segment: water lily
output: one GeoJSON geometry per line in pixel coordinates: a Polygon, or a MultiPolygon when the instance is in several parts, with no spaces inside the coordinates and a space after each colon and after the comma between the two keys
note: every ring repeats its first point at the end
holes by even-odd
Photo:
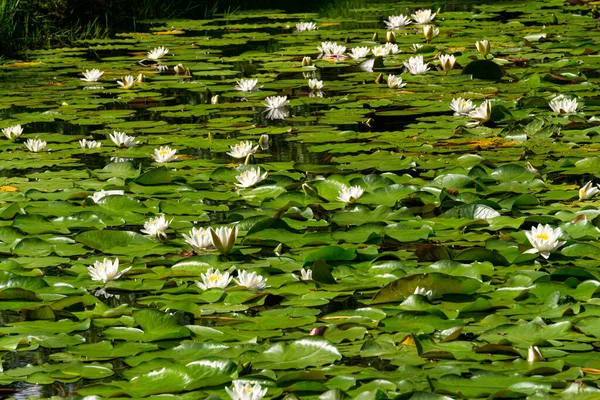
{"type": "Polygon", "coordinates": [[[196,281],[196,285],[203,290],[207,290],[211,288],[220,288],[224,289],[228,286],[232,279],[232,278],[228,272],[221,273],[218,269],[209,268],[206,272],[201,274],[202,282],[196,281]]]}
{"type": "Polygon", "coordinates": [[[389,44],[394,44],[396,41],[396,36],[394,32],[393,31],[390,31],[386,32],[386,42],[391,43],[389,44]]]}
{"type": "Polygon", "coordinates": [[[120,195],[124,195],[124,190],[102,190],[99,192],[97,192],[90,196],[89,197],[96,203],[101,199],[107,196],[120,195]]]}
{"type": "Polygon", "coordinates": [[[131,136],[129,136],[126,134],[127,133],[114,131],[113,134],[109,134],[110,139],[114,142],[116,146],[121,148],[125,147],[129,148],[135,146],[140,143],[136,141],[135,142],[135,137],[131,136]]]}
{"type": "Polygon", "coordinates": [[[485,100],[485,101],[468,113],[470,117],[476,120],[480,123],[484,123],[490,120],[491,116],[491,103],[489,100],[485,100]]]}
{"type": "Polygon", "coordinates": [[[443,54],[439,56],[440,65],[447,75],[447,71],[452,70],[456,61],[456,59],[454,55],[449,55],[443,54]]]}
{"type": "Polygon", "coordinates": [[[256,88],[257,82],[258,84],[258,79],[240,79],[235,86],[236,90],[241,91],[247,92],[251,92],[257,90],[261,89],[260,88],[256,88]]]}
{"type": "Polygon", "coordinates": [[[236,225],[232,228],[224,226],[214,229],[210,227],[210,232],[212,240],[214,246],[220,253],[225,254],[229,253],[233,248],[234,245],[237,238],[238,230],[236,225]]]}
{"type": "Polygon", "coordinates": [[[175,149],[171,149],[170,147],[166,146],[162,146],[158,149],[154,149],[154,153],[151,157],[158,163],[165,163],[178,158],[176,154],[177,150],[175,149]]]}
{"type": "Polygon", "coordinates": [[[600,192],[600,188],[599,187],[594,185],[591,181],[588,181],[584,186],[579,189],[579,201],[586,200],[587,200],[593,197],[598,193],[600,192]]]}
{"type": "Polygon", "coordinates": [[[267,393],[267,389],[262,389],[260,384],[256,383],[253,386],[248,383],[243,383],[242,381],[234,380],[233,382],[233,386],[231,389],[227,387],[225,389],[232,400],[259,400],[263,398],[267,393]]]}
{"type": "Polygon", "coordinates": [[[249,289],[261,290],[267,287],[266,283],[267,279],[260,275],[255,272],[250,273],[243,270],[239,270],[237,279],[233,279],[239,286],[243,286],[249,289]]]}
{"type": "Polygon", "coordinates": [[[296,27],[296,31],[300,32],[307,31],[313,31],[318,29],[317,24],[313,22],[300,22],[302,23],[297,23],[295,27],[296,27]]]}
{"type": "Polygon", "coordinates": [[[312,66],[312,60],[310,56],[307,56],[303,57],[301,65],[303,66],[301,67],[308,67],[315,68],[310,66],[312,66]]]}
{"type": "Polygon", "coordinates": [[[158,238],[163,237],[167,238],[165,232],[168,228],[172,220],[167,220],[164,215],[160,215],[157,217],[152,218],[144,223],[144,226],[141,232],[149,236],[153,236],[158,238]]]}
{"type": "Polygon", "coordinates": [[[412,17],[417,23],[422,24],[427,24],[431,22],[435,17],[437,13],[432,13],[432,9],[422,9],[415,12],[415,13],[411,15],[412,17]]]}
{"type": "Polygon", "coordinates": [[[369,47],[365,46],[361,47],[355,47],[350,50],[350,57],[356,60],[363,58],[364,58],[368,55],[370,51],[369,47]]]}
{"type": "Polygon", "coordinates": [[[530,346],[528,349],[527,362],[541,362],[546,361],[545,357],[542,354],[537,346],[530,346]]]}
{"type": "Polygon", "coordinates": [[[396,16],[394,15],[388,17],[388,21],[384,21],[384,22],[387,26],[388,31],[389,30],[393,30],[400,29],[412,23],[411,18],[402,14],[401,14],[396,16]]]}
{"type": "Polygon", "coordinates": [[[268,134],[262,134],[259,140],[259,145],[262,151],[263,150],[268,150],[270,146],[270,139],[268,134]]]}
{"type": "Polygon", "coordinates": [[[23,132],[23,129],[21,125],[19,124],[20,125],[16,125],[5,128],[2,129],[2,133],[9,139],[11,140],[15,140],[21,136],[23,132]]]}
{"type": "Polygon", "coordinates": [[[270,96],[266,98],[265,97],[265,102],[263,104],[267,109],[268,110],[276,109],[280,109],[286,106],[289,102],[287,99],[287,96],[270,96]]]}
{"type": "Polygon", "coordinates": [[[161,46],[155,48],[147,53],[147,58],[153,60],[157,60],[168,54],[169,50],[169,49],[163,46],[161,46]]]}
{"type": "Polygon", "coordinates": [[[418,43],[415,43],[411,45],[410,49],[414,51],[415,52],[419,50],[423,45],[418,43]]]}
{"type": "Polygon", "coordinates": [[[489,41],[487,40],[480,40],[482,41],[477,41],[475,44],[478,52],[485,58],[486,58],[488,54],[489,54],[491,49],[491,45],[489,41]]]}
{"type": "Polygon", "coordinates": [[[387,76],[387,84],[389,88],[401,88],[407,85],[405,84],[407,83],[403,83],[402,79],[400,76],[396,76],[391,74],[387,76]]]}
{"type": "Polygon", "coordinates": [[[326,58],[333,58],[337,59],[346,57],[344,54],[346,50],[346,47],[342,45],[338,45],[337,42],[322,42],[320,46],[317,47],[320,53],[321,57],[326,58]]]}
{"type": "Polygon", "coordinates": [[[407,69],[410,74],[414,75],[423,74],[429,70],[428,64],[423,62],[423,55],[411,56],[408,61],[402,62],[407,69]]]}
{"type": "Polygon", "coordinates": [[[377,57],[384,57],[388,55],[390,51],[388,48],[383,45],[379,46],[376,46],[372,48],[372,54],[377,57]]]}
{"type": "Polygon", "coordinates": [[[471,100],[464,99],[459,97],[460,98],[453,99],[450,104],[450,108],[454,111],[454,116],[468,116],[471,111],[473,110],[474,106],[471,100]]]}
{"type": "Polygon", "coordinates": [[[431,289],[428,290],[424,287],[419,286],[421,287],[416,287],[414,291],[414,294],[424,296],[428,298],[430,301],[434,296],[434,291],[431,289]]]}
{"type": "Polygon", "coordinates": [[[86,70],[86,71],[82,73],[84,77],[85,78],[79,78],[83,81],[90,82],[96,82],[101,78],[104,73],[104,71],[100,71],[99,69],[95,68],[91,70],[86,70]]]}
{"type": "Polygon", "coordinates": [[[220,99],[220,96],[219,95],[215,95],[213,96],[212,96],[210,101],[212,105],[213,104],[218,104],[220,99]]]}
{"type": "Polygon", "coordinates": [[[115,259],[114,262],[108,259],[109,258],[104,258],[103,262],[95,261],[94,265],[88,267],[88,271],[90,276],[92,280],[97,281],[102,281],[105,283],[112,280],[116,280],[131,269],[131,267],[125,269],[120,272],[118,271],[119,263],[119,258],[115,259]]]}
{"type": "Polygon", "coordinates": [[[121,81],[117,81],[118,85],[122,87],[124,89],[128,89],[134,87],[137,81],[135,80],[137,79],[130,75],[126,75],[128,76],[123,77],[121,81]]]}
{"type": "Polygon", "coordinates": [[[186,242],[192,247],[197,250],[204,250],[214,248],[212,238],[210,234],[210,229],[198,228],[193,227],[189,234],[189,235],[184,234],[182,235],[186,242]]]}
{"type": "Polygon", "coordinates": [[[320,90],[322,89],[324,85],[322,80],[314,79],[309,79],[308,81],[308,85],[311,90],[320,90]]]}
{"type": "Polygon", "coordinates": [[[81,139],[79,142],[80,147],[84,149],[96,149],[101,147],[102,143],[94,140],[81,139]]]}
{"type": "Polygon", "coordinates": [[[525,234],[533,248],[525,251],[525,254],[540,253],[545,259],[549,259],[549,255],[567,242],[558,240],[561,234],[561,229],[559,228],[553,229],[549,224],[543,225],[539,223],[537,227],[532,227],[531,231],[526,231],[525,234]]]}
{"type": "Polygon", "coordinates": [[[35,139],[29,139],[24,143],[28,150],[29,150],[36,153],[41,151],[46,147],[47,143],[43,141],[36,137],[35,139]]]}
{"type": "Polygon", "coordinates": [[[562,96],[558,96],[553,98],[549,103],[550,108],[556,113],[563,114],[572,114],[577,112],[578,107],[578,103],[576,99],[569,99],[562,96]]]}
{"type": "Polygon", "coordinates": [[[296,274],[292,274],[293,278],[298,281],[302,280],[303,281],[307,281],[312,280],[312,270],[302,268],[300,271],[301,274],[299,278],[296,274]]]}
{"type": "Polygon", "coordinates": [[[388,42],[383,46],[388,50],[388,55],[389,53],[394,54],[398,54],[400,51],[397,44],[396,44],[388,42]]]}
{"type": "Polygon", "coordinates": [[[432,25],[425,25],[424,24],[422,33],[428,43],[434,38],[438,36],[439,34],[439,29],[436,27],[432,25]]]}
{"type": "Polygon", "coordinates": [[[347,203],[353,203],[357,201],[362,195],[364,191],[361,187],[357,186],[352,186],[350,187],[345,187],[339,191],[339,196],[338,194],[337,200],[347,203]]]}
{"type": "Polygon", "coordinates": [[[250,154],[254,154],[258,149],[259,145],[253,146],[252,142],[248,141],[243,141],[235,145],[229,147],[232,151],[225,153],[235,158],[246,158],[250,154]]]}
{"type": "Polygon", "coordinates": [[[268,174],[265,172],[261,175],[260,168],[249,168],[240,174],[235,177],[238,181],[235,185],[241,188],[245,188],[252,187],[266,178],[268,174]]]}

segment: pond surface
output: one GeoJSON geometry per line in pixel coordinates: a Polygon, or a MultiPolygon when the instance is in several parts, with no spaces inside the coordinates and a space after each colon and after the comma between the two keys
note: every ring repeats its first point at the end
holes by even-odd
{"type": "Polygon", "coordinates": [[[164,395],[177,399],[226,398],[233,383],[259,385],[267,398],[318,399],[599,398],[600,276],[600,224],[596,183],[600,175],[598,11],[590,4],[552,0],[442,7],[429,24],[401,24],[425,4],[373,2],[359,8],[345,7],[336,18],[317,13],[285,14],[279,11],[234,12],[211,20],[145,21],[146,33],[123,33],[110,40],[80,42],[77,47],[29,52],[26,61],[8,61],[0,67],[0,125],[7,137],[0,140],[0,317],[0,395],[19,399],[56,396],[134,398],[164,395]],[[104,71],[97,81],[84,81],[82,71],[104,71]],[[296,31],[299,22],[315,22],[317,30],[296,31]],[[363,46],[368,54],[351,58],[351,50],[363,46]]]}

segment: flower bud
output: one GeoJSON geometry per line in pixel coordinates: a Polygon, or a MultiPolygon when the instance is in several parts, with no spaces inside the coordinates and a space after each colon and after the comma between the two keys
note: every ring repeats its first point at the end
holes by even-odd
{"type": "Polygon", "coordinates": [[[311,57],[307,56],[305,56],[302,61],[302,66],[304,67],[313,65],[312,64],[311,57]]]}
{"type": "Polygon", "coordinates": [[[220,96],[219,95],[215,95],[211,97],[211,104],[218,104],[220,99],[220,96]]]}
{"type": "Polygon", "coordinates": [[[268,150],[269,148],[269,142],[270,140],[268,135],[266,134],[262,134],[259,140],[259,145],[262,151],[263,150],[268,150]]]}
{"type": "Polygon", "coordinates": [[[490,52],[491,46],[488,40],[480,40],[482,41],[477,41],[475,44],[478,52],[485,58],[490,52]]]}
{"type": "Polygon", "coordinates": [[[397,42],[396,41],[396,36],[394,32],[392,31],[388,31],[386,34],[386,42],[393,43],[397,42]]]}
{"type": "Polygon", "coordinates": [[[439,29],[432,25],[427,25],[423,26],[423,34],[427,42],[431,41],[431,39],[435,38],[439,33],[439,29]]]}

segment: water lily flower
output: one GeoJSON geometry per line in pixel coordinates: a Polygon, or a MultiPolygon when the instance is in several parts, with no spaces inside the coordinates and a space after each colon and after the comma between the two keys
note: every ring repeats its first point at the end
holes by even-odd
{"type": "Polygon", "coordinates": [[[535,362],[546,361],[546,360],[542,354],[537,346],[530,346],[528,349],[527,362],[535,362]]]}
{"type": "Polygon", "coordinates": [[[384,21],[384,22],[387,26],[388,31],[389,30],[393,30],[400,29],[412,23],[411,18],[402,14],[401,14],[396,16],[393,15],[388,17],[388,21],[384,21]]]}
{"type": "Polygon", "coordinates": [[[129,136],[126,134],[127,133],[114,131],[113,134],[109,134],[110,139],[114,142],[117,147],[127,147],[127,148],[135,146],[140,142],[135,141],[135,137],[131,136],[129,136]]]}
{"type": "Polygon", "coordinates": [[[215,95],[211,97],[211,104],[218,104],[219,102],[220,97],[219,95],[215,95]]]}
{"type": "Polygon", "coordinates": [[[96,204],[101,199],[107,196],[118,195],[123,195],[125,194],[124,190],[102,190],[99,192],[97,192],[90,196],[89,196],[96,204]]]}
{"type": "Polygon", "coordinates": [[[377,57],[384,57],[388,55],[390,51],[388,47],[381,45],[383,46],[377,46],[373,47],[371,51],[372,51],[373,55],[377,57]]]}
{"type": "Polygon", "coordinates": [[[473,109],[469,114],[470,117],[476,120],[480,123],[484,123],[490,120],[491,116],[491,102],[488,100],[483,101],[478,107],[473,109]]]}
{"type": "Polygon", "coordinates": [[[425,25],[424,24],[422,33],[428,43],[434,38],[438,36],[439,34],[439,29],[436,27],[432,25],[425,25]]]}
{"type": "Polygon", "coordinates": [[[352,186],[350,187],[345,187],[341,189],[337,198],[339,201],[352,204],[358,200],[362,195],[364,191],[361,187],[357,186],[352,186]]]}
{"type": "Polygon", "coordinates": [[[101,147],[102,143],[94,140],[81,139],[79,142],[80,147],[84,149],[96,149],[101,147]]]}
{"type": "Polygon", "coordinates": [[[265,102],[263,104],[267,109],[268,110],[276,109],[280,109],[286,106],[289,102],[287,99],[287,96],[270,96],[266,98],[265,97],[265,102]]]}
{"type": "Polygon", "coordinates": [[[131,267],[125,269],[120,272],[118,271],[119,263],[119,258],[115,259],[114,262],[108,259],[109,258],[104,258],[103,262],[95,261],[94,266],[89,266],[88,269],[89,274],[92,280],[97,281],[103,281],[105,284],[109,281],[118,279],[119,278],[131,269],[131,267]]]}
{"type": "Polygon", "coordinates": [[[456,61],[456,59],[454,55],[449,55],[443,54],[439,56],[439,58],[440,64],[446,75],[448,70],[452,70],[456,61]]]}
{"type": "Polygon", "coordinates": [[[225,254],[229,253],[233,248],[234,245],[237,238],[238,230],[236,225],[232,228],[224,226],[214,229],[210,227],[210,232],[212,240],[214,246],[220,253],[225,254]]]}
{"type": "Polygon", "coordinates": [[[403,83],[401,77],[390,74],[387,78],[387,84],[389,88],[401,88],[407,85],[405,84],[407,83],[403,83]]]}
{"type": "Polygon", "coordinates": [[[134,87],[137,82],[135,78],[133,76],[129,75],[122,78],[122,81],[117,81],[118,85],[122,87],[124,89],[128,89],[134,87]]]}
{"type": "Polygon", "coordinates": [[[320,90],[322,89],[324,85],[322,80],[314,79],[309,79],[308,81],[308,85],[311,90],[320,90]]]}
{"type": "Polygon", "coordinates": [[[525,254],[540,253],[545,259],[549,258],[550,254],[566,243],[565,241],[559,241],[558,239],[561,233],[561,229],[559,228],[553,229],[549,224],[543,225],[539,223],[537,227],[532,227],[531,231],[526,231],[525,234],[533,248],[524,252],[525,254]]]}
{"type": "Polygon", "coordinates": [[[400,51],[397,44],[386,42],[384,46],[388,51],[388,55],[389,53],[394,54],[398,54],[400,51]]]}
{"type": "Polygon", "coordinates": [[[90,82],[96,82],[101,78],[104,73],[104,71],[100,71],[99,69],[95,68],[91,70],[86,70],[86,71],[82,73],[84,77],[85,78],[79,78],[83,81],[90,82]]]}
{"type": "Polygon", "coordinates": [[[166,219],[164,215],[160,215],[160,216],[152,218],[144,223],[144,227],[141,232],[149,236],[154,236],[158,238],[163,237],[167,238],[165,231],[169,226],[172,221],[172,218],[170,221],[166,219]]]}
{"type": "Polygon", "coordinates": [[[563,96],[558,96],[553,98],[549,103],[550,108],[556,113],[563,114],[571,114],[577,112],[578,104],[576,99],[568,99],[563,96]]]}
{"type": "Polygon", "coordinates": [[[212,238],[210,234],[210,229],[198,228],[193,227],[189,234],[189,235],[184,234],[182,235],[186,242],[192,247],[197,250],[204,250],[214,248],[212,238]]]}
{"type": "Polygon", "coordinates": [[[29,139],[24,143],[28,150],[29,150],[36,153],[41,151],[46,147],[47,143],[43,141],[36,137],[35,139],[29,139]]]}
{"type": "Polygon", "coordinates": [[[2,129],[2,133],[9,139],[11,140],[15,140],[22,135],[23,131],[22,125],[18,124],[20,125],[16,125],[5,128],[2,129]]]}
{"type": "Polygon", "coordinates": [[[255,91],[260,89],[260,87],[256,88],[257,82],[258,84],[258,79],[240,79],[235,86],[236,90],[240,91],[249,92],[255,91]]]}
{"type": "Polygon", "coordinates": [[[267,279],[260,275],[255,272],[247,273],[249,272],[243,270],[239,270],[237,279],[233,279],[239,286],[243,286],[249,289],[261,290],[267,287],[266,283],[267,279]]]}
{"type": "Polygon", "coordinates": [[[394,32],[393,31],[389,31],[387,32],[386,33],[386,42],[387,42],[392,44],[396,42],[396,36],[394,32]]]}
{"type": "Polygon", "coordinates": [[[432,13],[432,9],[422,9],[415,12],[415,13],[411,15],[412,17],[417,23],[422,24],[427,24],[431,22],[435,17],[437,13],[432,13]]]}
{"type": "Polygon", "coordinates": [[[480,40],[482,41],[477,41],[475,44],[478,52],[485,58],[486,58],[488,54],[489,54],[491,49],[491,45],[489,41],[487,40],[480,40]]]}
{"type": "Polygon", "coordinates": [[[228,272],[221,273],[218,269],[209,268],[206,272],[201,274],[202,282],[196,281],[195,284],[203,290],[207,290],[211,288],[221,288],[223,289],[227,287],[233,278],[232,278],[228,272]]]}
{"type": "Polygon", "coordinates": [[[265,172],[261,176],[260,168],[250,168],[235,177],[238,181],[235,185],[241,188],[248,188],[253,186],[260,182],[266,178],[269,173],[265,172]]]}
{"type": "Polygon", "coordinates": [[[338,45],[337,42],[322,42],[320,46],[317,47],[320,53],[320,56],[324,58],[336,58],[334,59],[347,58],[344,54],[346,50],[346,47],[342,45],[338,45]]]}
{"type": "Polygon", "coordinates": [[[422,46],[422,44],[417,43],[413,43],[415,44],[412,44],[410,48],[415,52],[419,50],[422,46]]]}
{"type": "Polygon", "coordinates": [[[300,22],[302,23],[297,23],[295,27],[297,32],[309,31],[313,31],[318,29],[317,24],[313,22],[300,22]]]}
{"type": "Polygon", "coordinates": [[[312,63],[311,57],[307,56],[304,56],[302,60],[302,67],[309,67],[313,68],[315,67],[311,67],[312,63]]]}
{"type": "Polygon", "coordinates": [[[586,200],[590,199],[598,193],[600,192],[600,188],[598,186],[594,186],[591,180],[584,185],[584,186],[579,189],[579,201],[586,200]]]}
{"type": "Polygon", "coordinates": [[[453,99],[450,104],[450,108],[454,111],[454,116],[468,116],[471,111],[473,110],[474,106],[471,100],[464,99],[460,97],[459,98],[453,99]]]}
{"type": "Polygon", "coordinates": [[[260,400],[267,394],[267,389],[262,389],[260,384],[257,383],[252,386],[248,383],[244,384],[243,382],[238,380],[233,380],[233,386],[231,389],[226,387],[225,389],[232,400],[260,400]]]}
{"type": "Polygon", "coordinates": [[[299,271],[301,272],[301,276],[299,278],[297,275],[293,274],[292,275],[295,280],[298,281],[302,280],[303,281],[307,281],[312,280],[312,270],[303,268],[299,271]]]}
{"type": "Polygon", "coordinates": [[[428,64],[424,63],[422,54],[416,56],[410,57],[408,61],[404,61],[403,63],[406,68],[410,74],[414,75],[423,74],[429,70],[428,64]]]}
{"type": "Polygon", "coordinates": [[[181,62],[174,67],[173,68],[174,72],[178,75],[184,75],[186,72],[186,68],[181,62]]]}
{"type": "Polygon", "coordinates": [[[111,157],[110,160],[113,163],[117,163],[128,162],[133,161],[133,158],[121,157],[111,157]]]}
{"type": "Polygon", "coordinates": [[[154,149],[154,155],[152,155],[152,158],[158,163],[165,163],[175,159],[179,156],[176,155],[177,150],[175,149],[171,149],[170,147],[166,146],[162,146],[158,149],[154,149]]]}
{"type": "Polygon", "coordinates": [[[252,142],[248,141],[242,141],[236,145],[230,146],[231,151],[226,153],[227,154],[235,158],[245,158],[250,154],[254,154],[257,150],[259,146],[253,146],[252,142]]]}
{"type": "Polygon", "coordinates": [[[414,294],[424,296],[428,298],[430,301],[434,296],[434,291],[430,289],[431,290],[428,290],[424,287],[418,286],[420,287],[416,287],[414,291],[414,294]]]}
{"type": "Polygon", "coordinates": [[[270,139],[268,134],[262,134],[259,140],[259,145],[262,151],[263,150],[268,150],[270,145],[269,146],[270,139]]]}
{"type": "Polygon", "coordinates": [[[366,57],[370,51],[369,47],[365,46],[361,47],[356,47],[351,49],[350,57],[356,60],[366,57]]]}
{"type": "Polygon", "coordinates": [[[168,54],[169,50],[169,49],[163,46],[161,46],[155,48],[147,53],[147,58],[153,60],[157,60],[168,54]]]}

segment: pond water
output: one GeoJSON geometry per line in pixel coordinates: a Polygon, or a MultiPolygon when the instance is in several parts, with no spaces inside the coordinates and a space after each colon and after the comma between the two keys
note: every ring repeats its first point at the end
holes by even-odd
{"type": "Polygon", "coordinates": [[[0,66],[0,125],[7,137],[0,140],[0,387],[0,396],[16,399],[58,397],[138,398],[163,395],[178,399],[227,398],[232,382],[266,390],[265,398],[306,399],[600,398],[597,346],[600,335],[598,182],[600,167],[598,10],[590,4],[552,0],[449,6],[430,4],[434,19],[402,25],[425,4],[376,2],[320,13],[286,14],[278,10],[238,11],[209,20],[144,21],[145,32],[119,34],[110,40],[80,42],[77,47],[27,52],[25,61],[9,60],[0,66]],[[97,79],[81,80],[94,68],[104,72],[97,79]],[[363,47],[366,54],[350,58],[352,49],[363,47]],[[305,31],[295,29],[300,22],[314,22],[305,31]],[[82,149],[81,139],[102,144],[82,149]]]}

